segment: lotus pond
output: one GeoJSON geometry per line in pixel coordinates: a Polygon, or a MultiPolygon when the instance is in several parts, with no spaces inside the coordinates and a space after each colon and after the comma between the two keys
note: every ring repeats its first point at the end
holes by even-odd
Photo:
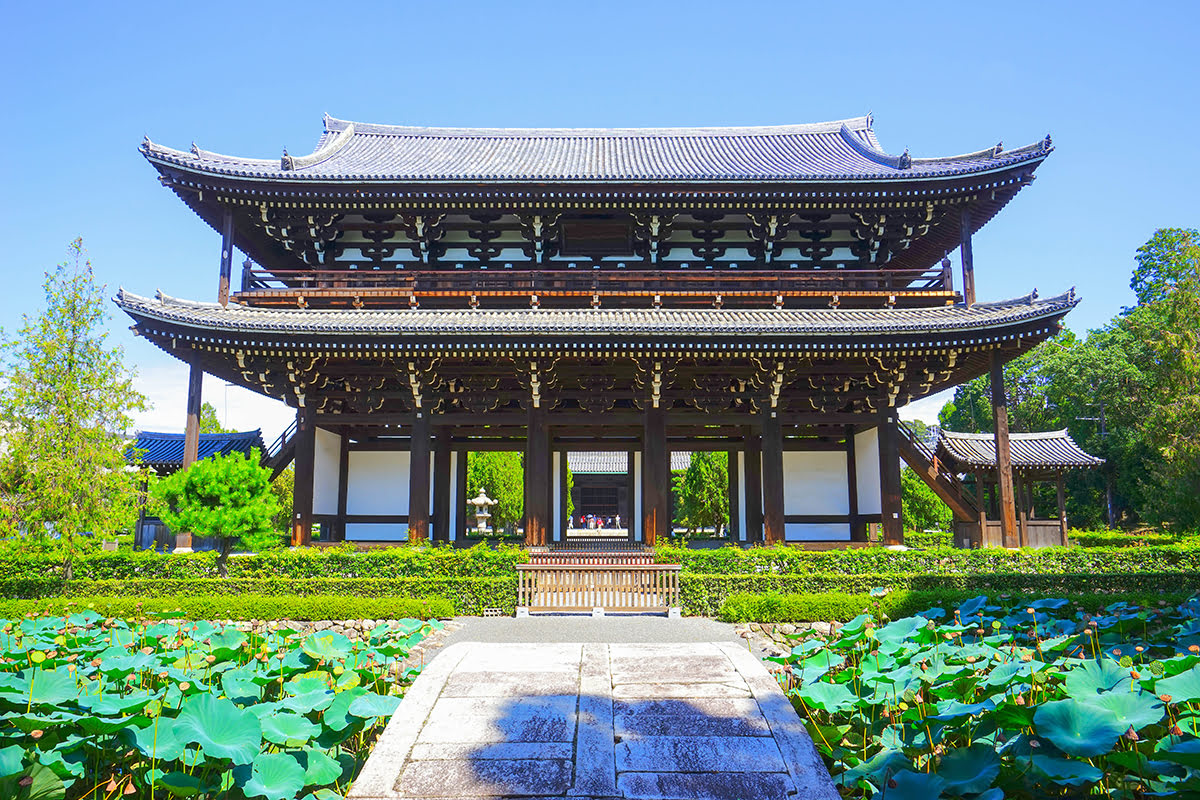
{"type": "Polygon", "coordinates": [[[1062,600],[995,604],[981,596],[955,609],[934,608],[913,617],[877,624],[871,615],[858,616],[828,639],[804,639],[784,661],[790,696],[845,797],[998,799],[1007,798],[1076,797],[1200,797],[1200,599],[1169,607],[1138,607],[1119,602],[1091,615],[1062,600]]]}
{"type": "Polygon", "coordinates": [[[43,617],[0,623],[0,797],[27,800],[187,797],[200,799],[331,800],[342,797],[417,670],[401,668],[409,649],[440,623],[405,620],[377,627],[365,641],[355,642],[336,632],[317,632],[304,637],[284,627],[263,636],[208,622],[155,621],[127,622],[86,612],[63,617],[43,617]]]}

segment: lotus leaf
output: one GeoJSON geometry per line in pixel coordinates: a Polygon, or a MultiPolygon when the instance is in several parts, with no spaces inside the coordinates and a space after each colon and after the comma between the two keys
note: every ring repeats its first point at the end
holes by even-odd
{"type": "Polygon", "coordinates": [[[1034,755],[1032,761],[1033,767],[1043,773],[1055,783],[1060,785],[1077,786],[1100,781],[1103,776],[1101,770],[1084,761],[1065,759],[1052,756],[1034,755]]]}
{"type": "Polygon", "coordinates": [[[931,715],[928,719],[940,721],[951,721],[993,710],[997,706],[989,699],[979,703],[966,704],[956,700],[950,700],[937,704],[937,715],[931,715]]]}
{"type": "Polygon", "coordinates": [[[1065,677],[1065,689],[1071,698],[1081,698],[1085,696],[1114,690],[1127,691],[1132,683],[1130,672],[1112,660],[1086,660],[1081,665],[1069,670],[1065,677]]]}
{"type": "Polygon", "coordinates": [[[349,706],[348,713],[356,717],[369,718],[391,715],[399,705],[401,701],[399,697],[382,695],[371,692],[367,692],[352,701],[349,706]]]}
{"type": "Polygon", "coordinates": [[[249,764],[261,748],[262,730],[259,721],[253,714],[239,708],[230,701],[207,694],[187,698],[175,722],[175,734],[183,743],[199,745],[208,756],[227,759],[236,764],[249,764]]]}
{"type": "Polygon", "coordinates": [[[1140,690],[1125,692],[1112,692],[1080,698],[1083,702],[1097,709],[1099,713],[1111,714],[1136,731],[1162,720],[1164,713],[1164,705],[1154,695],[1140,690]]]}
{"type": "Polygon", "coordinates": [[[340,779],[343,771],[341,765],[335,760],[322,751],[307,746],[297,754],[298,761],[305,768],[305,785],[321,785],[332,784],[340,779]]]}
{"type": "Polygon", "coordinates": [[[157,717],[144,727],[131,726],[121,731],[121,738],[147,757],[161,761],[174,761],[183,755],[186,744],[175,735],[175,720],[171,718],[157,717]]]}
{"type": "Polygon", "coordinates": [[[352,644],[346,636],[333,632],[312,633],[304,639],[301,645],[303,652],[313,659],[330,662],[347,658],[352,652],[352,644]]]}
{"type": "Polygon", "coordinates": [[[254,759],[249,777],[242,785],[243,792],[249,797],[262,797],[268,800],[293,800],[305,787],[305,770],[293,755],[286,753],[260,754],[254,759]]]}
{"type": "Polygon", "coordinates": [[[1194,702],[1200,699],[1200,668],[1194,667],[1168,678],[1159,679],[1155,685],[1155,691],[1160,694],[1165,693],[1170,695],[1174,702],[1194,702]]]}
{"type": "Polygon", "coordinates": [[[314,724],[298,714],[287,712],[278,712],[265,717],[261,721],[262,738],[274,743],[289,747],[295,747],[306,743],[320,732],[320,726],[314,724]]]}
{"type": "Polygon", "coordinates": [[[39,763],[35,763],[31,768],[27,777],[31,780],[26,789],[27,794],[22,796],[22,800],[63,800],[67,788],[59,777],[55,774],[53,770],[39,763]]]}
{"type": "Polygon", "coordinates": [[[1190,739],[1173,743],[1156,753],[1161,759],[1182,765],[1191,769],[1200,770],[1200,740],[1190,739]]]}
{"type": "Polygon", "coordinates": [[[11,745],[11,746],[0,748],[0,778],[8,777],[20,773],[24,769],[23,764],[24,748],[18,745],[11,745]]]}
{"type": "Polygon", "coordinates": [[[200,779],[186,773],[177,771],[165,772],[155,769],[147,774],[147,782],[152,781],[155,787],[161,787],[167,790],[172,796],[183,797],[192,797],[199,793],[202,785],[200,779]]]}
{"type": "Polygon", "coordinates": [[[333,701],[323,714],[323,721],[326,727],[334,731],[341,731],[359,720],[351,717],[348,710],[352,702],[367,694],[367,689],[356,687],[338,693],[333,701]]]}
{"type": "Polygon", "coordinates": [[[47,704],[58,705],[75,698],[81,693],[74,677],[65,670],[32,670],[19,673],[27,682],[22,691],[28,701],[35,705],[47,704]]]}
{"type": "Polygon", "coordinates": [[[1047,703],[1037,708],[1033,720],[1039,734],[1047,738],[1065,753],[1086,758],[1107,754],[1129,726],[1122,721],[1096,712],[1095,707],[1079,700],[1067,699],[1047,703]]]}
{"type": "Polygon", "coordinates": [[[946,785],[946,781],[938,775],[908,771],[903,771],[895,774],[887,784],[886,799],[891,800],[933,800],[941,795],[946,785]]]}
{"type": "Polygon", "coordinates": [[[968,747],[950,751],[938,762],[937,775],[946,781],[946,788],[956,794],[972,794],[981,792],[988,788],[999,774],[1001,762],[999,757],[991,746],[979,744],[968,747]]]}

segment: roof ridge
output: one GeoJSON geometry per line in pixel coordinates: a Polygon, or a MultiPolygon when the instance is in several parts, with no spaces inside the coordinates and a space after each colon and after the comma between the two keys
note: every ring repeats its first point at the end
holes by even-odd
{"type": "Polygon", "coordinates": [[[492,127],[412,126],[354,122],[328,116],[324,118],[325,131],[330,133],[337,132],[349,127],[361,134],[443,138],[566,138],[587,137],[602,138],[681,136],[750,136],[793,135],[819,133],[834,133],[845,127],[855,130],[870,130],[871,118],[867,115],[837,120],[764,126],[698,126],[602,127],[492,127]]]}

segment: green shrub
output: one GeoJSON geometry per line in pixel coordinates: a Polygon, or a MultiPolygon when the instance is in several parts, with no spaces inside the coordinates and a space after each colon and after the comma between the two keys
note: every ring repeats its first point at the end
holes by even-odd
{"type": "Polygon", "coordinates": [[[1177,544],[1185,541],[1185,535],[1162,531],[1143,530],[1139,531],[1083,531],[1073,530],[1069,532],[1069,540],[1082,547],[1092,548],[1099,547],[1139,547],[1177,544]]]}
{"type": "Polygon", "coordinates": [[[911,468],[905,467],[901,470],[901,481],[902,495],[901,500],[903,525],[908,529],[923,530],[927,529],[950,530],[953,520],[952,511],[911,468]]]}
{"type": "Polygon", "coordinates": [[[107,617],[135,618],[142,615],[179,613],[180,617],[191,619],[277,620],[282,619],[306,621],[332,619],[364,619],[447,618],[454,615],[453,602],[443,597],[432,596],[419,599],[408,597],[356,597],[341,595],[198,594],[148,598],[102,595],[0,600],[0,619],[17,619],[29,614],[61,615],[91,609],[107,617]]]}
{"type": "Polygon", "coordinates": [[[904,534],[904,545],[910,548],[925,549],[939,547],[953,547],[953,534],[947,531],[935,530],[906,530],[904,534]]]}

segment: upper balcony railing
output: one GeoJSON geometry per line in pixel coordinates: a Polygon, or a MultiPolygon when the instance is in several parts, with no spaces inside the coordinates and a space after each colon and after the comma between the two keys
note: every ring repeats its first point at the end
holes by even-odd
{"type": "Polygon", "coordinates": [[[270,270],[248,267],[243,270],[241,291],[234,295],[235,302],[253,306],[330,307],[578,307],[723,307],[875,307],[944,305],[959,301],[948,266],[928,269],[875,269],[749,270],[720,269],[626,270],[571,269],[539,270],[501,268],[460,270],[270,270]]]}

